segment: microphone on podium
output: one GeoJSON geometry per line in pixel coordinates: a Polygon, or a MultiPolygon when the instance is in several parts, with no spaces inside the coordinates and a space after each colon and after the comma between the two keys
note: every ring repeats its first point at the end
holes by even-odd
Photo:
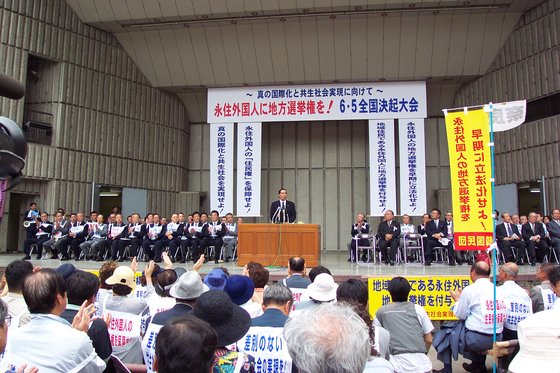
{"type": "Polygon", "coordinates": [[[272,217],[272,223],[278,223],[279,221],[280,207],[282,206],[278,206],[277,210],[275,212],[272,217]]]}

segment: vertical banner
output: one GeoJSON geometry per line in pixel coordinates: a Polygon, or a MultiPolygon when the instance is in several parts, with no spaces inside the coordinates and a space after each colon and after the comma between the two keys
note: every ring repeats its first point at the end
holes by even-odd
{"type": "Polygon", "coordinates": [[[217,210],[221,216],[233,211],[233,177],[234,123],[227,124],[210,124],[210,204],[211,210],[217,210]]]}
{"type": "Polygon", "coordinates": [[[452,202],[454,217],[454,244],[456,250],[485,250],[493,241],[493,224],[492,217],[493,211],[491,189],[491,157],[489,144],[490,140],[488,113],[481,109],[474,110],[446,113],[445,117],[450,161],[450,168],[452,191],[452,202]]]}
{"type": "Polygon", "coordinates": [[[400,119],[398,124],[399,128],[400,180],[400,215],[422,215],[427,211],[426,192],[425,144],[424,135],[424,119],[400,119]]]}
{"type": "Polygon", "coordinates": [[[393,120],[369,120],[369,148],[370,152],[369,156],[370,176],[370,216],[383,216],[386,210],[391,209],[396,215],[396,188],[394,122],[393,120]]]}
{"type": "Polygon", "coordinates": [[[261,215],[260,211],[261,183],[261,143],[262,123],[238,123],[237,134],[237,216],[243,217],[257,217],[261,215]]]}

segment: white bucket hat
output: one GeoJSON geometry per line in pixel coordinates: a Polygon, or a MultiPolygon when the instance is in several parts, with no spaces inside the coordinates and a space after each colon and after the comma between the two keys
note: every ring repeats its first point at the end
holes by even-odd
{"type": "Polygon", "coordinates": [[[330,275],[326,273],[321,273],[315,277],[314,282],[309,285],[306,292],[307,296],[312,299],[318,301],[323,302],[327,302],[336,300],[336,294],[338,286],[334,281],[334,278],[330,275]]]}

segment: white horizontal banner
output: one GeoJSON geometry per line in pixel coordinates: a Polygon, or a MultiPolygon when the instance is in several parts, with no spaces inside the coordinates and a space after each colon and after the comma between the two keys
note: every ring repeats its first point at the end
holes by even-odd
{"type": "MultiPolygon", "coordinates": [[[[492,104],[493,132],[500,132],[515,128],[525,122],[526,114],[526,100],[521,100],[517,101],[513,101],[501,103],[496,103],[492,104]]],[[[485,105],[485,110],[490,112],[490,105],[485,105]]]]}
{"type": "Polygon", "coordinates": [[[391,119],[425,118],[427,113],[426,98],[426,82],[412,82],[323,84],[318,85],[217,88],[208,88],[207,123],[237,123],[286,121],[343,120],[391,119]]]}

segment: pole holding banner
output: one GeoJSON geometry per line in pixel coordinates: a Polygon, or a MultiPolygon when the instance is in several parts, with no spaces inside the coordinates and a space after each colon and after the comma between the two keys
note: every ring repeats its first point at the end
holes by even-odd
{"type": "Polygon", "coordinates": [[[233,211],[233,181],[233,163],[234,133],[234,123],[227,124],[210,124],[210,204],[211,210],[217,210],[221,216],[233,211]]]}
{"type": "Polygon", "coordinates": [[[237,216],[242,217],[259,217],[261,208],[261,159],[262,137],[262,123],[239,123],[237,129],[237,216]]]}
{"type": "Polygon", "coordinates": [[[383,216],[386,210],[392,210],[396,215],[396,187],[395,156],[394,121],[369,120],[369,148],[370,152],[369,156],[370,176],[370,216],[383,216]]]}
{"type": "Polygon", "coordinates": [[[401,119],[398,124],[399,128],[400,180],[400,215],[421,215],[427,210],[426,189],[425,147],[424,124],[424,119],[413,119],[407,120],[401,119]]]}

